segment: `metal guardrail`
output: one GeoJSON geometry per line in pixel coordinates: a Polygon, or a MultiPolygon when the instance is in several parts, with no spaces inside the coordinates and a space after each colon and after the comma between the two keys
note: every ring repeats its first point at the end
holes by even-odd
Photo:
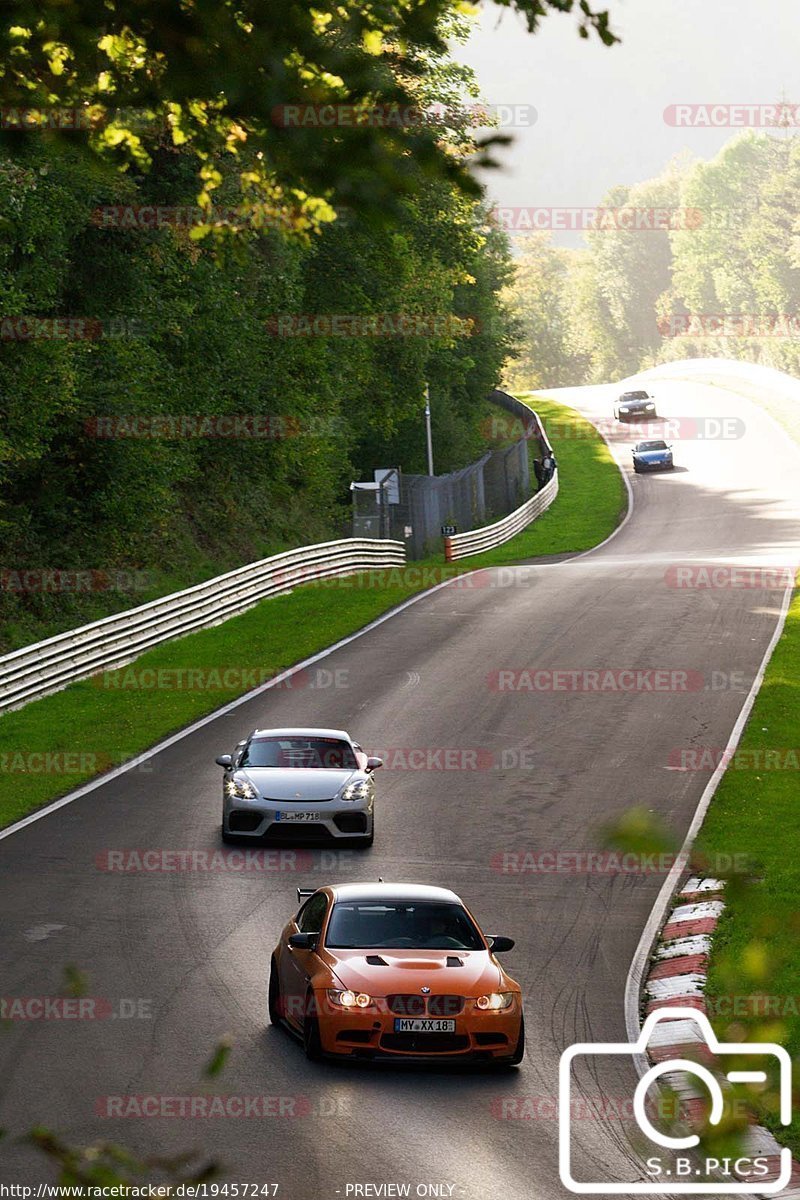
{"type": "Polygon", "coordinates": [[[0,712],[9,711],[101,671],[120,667],[151,647],[193,631],[216,625],[270,596],[286,593],[311,580],[406,564],[404,543],[392,540],[346,539],[296,549],[249,564],[190,588],[12,652],[0,658],[0,712]]]}
{"type": "Polygon", "coordinates": [[[450,536],[445,538],[445,559],[449,562],[487,551],[509,540],[544,512],[552,503],[558,492],[558,472],[557,467],[552,477],[538,492],[512,513],[494,524],[474,530],[450,536]]]}

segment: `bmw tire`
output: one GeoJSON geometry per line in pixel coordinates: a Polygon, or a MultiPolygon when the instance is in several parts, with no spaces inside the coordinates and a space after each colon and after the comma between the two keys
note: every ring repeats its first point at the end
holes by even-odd
{"type": "Polygon", "coordinates": [[[323,1057],[318,1019],[313,1011],[314,1003],[314,997],[313,992],[309,991],[306,997],[306,1015],[303,1025],[303,1044],[306,1056],[311,1062],[319,1062],[323,1057]]]}
{"type": "Polygon", "coordinates": [[[282,1000],[280,990],[280,984],[276,961],[273,956],[271,960],[268,989],[268,1014],[271,1025],[280,1025],[282,1022],[282,1000]]]}
{"type": "Polygon", "coordinates": [[[514,1052],[509,1062],[509,1066],[518,1066],[523,1060],[525,1052],[525,1036],[524,1015],[521,1019],[519,1037],[514,1052]]]}

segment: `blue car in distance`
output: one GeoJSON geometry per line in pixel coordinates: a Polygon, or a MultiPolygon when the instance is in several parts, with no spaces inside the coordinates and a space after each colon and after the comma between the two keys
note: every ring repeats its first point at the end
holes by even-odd
{"type": "Polygon", "coordinates": [[[632,450],[634,471],[638,473],[646,471],[659,470],[671,470],[674,466],[672,448],[664,440],[656,440],[640,441],[632,450]]]}

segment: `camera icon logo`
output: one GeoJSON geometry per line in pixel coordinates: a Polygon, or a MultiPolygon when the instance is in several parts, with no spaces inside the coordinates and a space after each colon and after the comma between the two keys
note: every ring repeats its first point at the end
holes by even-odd
{"type": "Polygon", "coordinates": [[[697,1150],[701,1140],[695,1132],[678,1136],[658,1130],[646,1110],[648,1092],[661,1076],[675,1071],[696,1076],[706,1088],[710,1101],[708,1122],[718,1126],[724,1114],[725,1100],[721,1080],[734,1084],[767,1084],[768,1075],[764,1069],[732,1069],[721,1077],[700,1062],[680,1057],[659,1062],[642,1074],[633,1096],[632,1111],[638,1128],[654,1149],[655,1157],[646,1159],[650,1181],[577,1181],[573,1176],[571,1129],[573,1064],[576,1059],[595,1059],[608,1056],[639,1058],[645,1054],[658,1024],[680,1020],[693,1022],[712,1056],[730,1056],[763,1059],[770,1056],[777,1060],[779,1085],[779,1120],[785,1127],[791,1123],[791,1060],[785,1048],[773,1043],[727,1043],[718,1040],[706,1015],[693,1008],[675,1007],[656,1011],[648,1016],[635,1043],[579,1043],[562,1052],[559,1069],[559,1170],[562,1183],[572,1193],[642,1195],[689,1194],[698,1195],[775,1194],[789,1185],[793,1165],[790,1149],[781,1149],[779,1177],[765,1181],[764,1156],[740,1154],[731,1173],[731,1159],[711,1159],[674,1157],[676,1153],[697,1150]],[[669,1166],[650,1166],[662,1162],[659,1151],[669,1152],[669,1166]]]}

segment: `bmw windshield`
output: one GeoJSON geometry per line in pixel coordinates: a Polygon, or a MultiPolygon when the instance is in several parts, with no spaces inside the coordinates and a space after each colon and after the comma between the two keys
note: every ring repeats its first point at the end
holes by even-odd
{"type": "Polygon", "coordinates": [[[377,948],[398,949],[485,950],[485,945],[477,928],[462,906],[452,903],[363,901],[359,902],[338,902],[333,908],[327,932],[326,946],[337,949],[377,948]]]}

